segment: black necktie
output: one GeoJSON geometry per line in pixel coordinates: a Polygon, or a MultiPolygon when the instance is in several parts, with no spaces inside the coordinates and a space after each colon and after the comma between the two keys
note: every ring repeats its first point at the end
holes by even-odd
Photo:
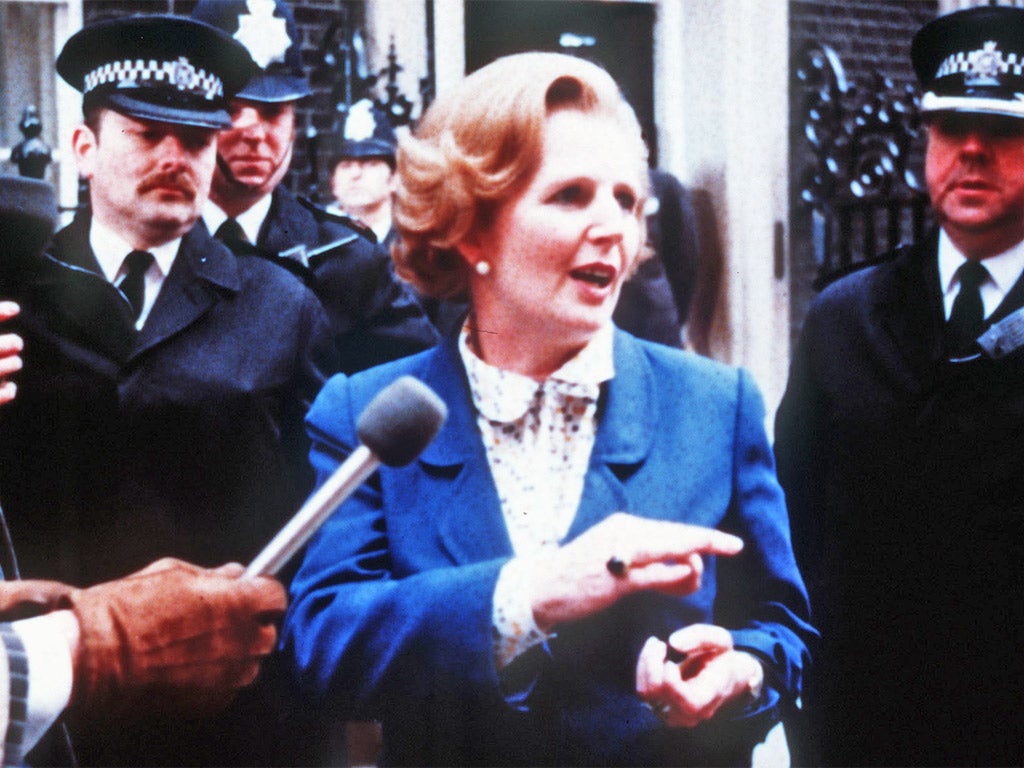
{"type": "Polygon", "coordinates": [[[127,273],[118,287],[132,306],[134,317],[138,319],[142,311],[145,294],[145,274],[154,259],[151,253],[143,251],[133,251],[126,256],[124,264],[127,273]]]}
{"type": "Polygon", "coordinates": [[[226,244],[235,243],[248,243],[249,241],[241,225],[234,218],[228,218],[219,226],[214,236],[216,239],[220,240],[226,244]]]}
{"type": "Polygon", "coordinates": [[[980,263],[968,260],[958,270],[960,285],[959,291],[955,299],[947,326],[947,342],[950,353],[954,356],[967,356],[977,351],[976,340],[984,330],[984,309],[979,287],[989,276],[988,270],[980,263]]]}

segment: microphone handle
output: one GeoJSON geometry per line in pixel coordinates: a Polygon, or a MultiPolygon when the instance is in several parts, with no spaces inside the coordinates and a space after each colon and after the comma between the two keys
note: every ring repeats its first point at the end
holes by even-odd
{"type": "Polygon", "coordinates": [[[273,577],[307,541],[326,520],[380,465],[380,461],[365,445],[359,445],[319,488],[311,495],[298,511],[252,561],[244,573],[244,578],[268,575],[273,577]]]}

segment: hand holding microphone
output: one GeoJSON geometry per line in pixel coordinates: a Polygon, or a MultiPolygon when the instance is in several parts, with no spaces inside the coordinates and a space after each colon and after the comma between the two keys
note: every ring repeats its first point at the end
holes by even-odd
{"type": "Polygon", "coordinates": [[[262,659],[276,647],[276,623],[288,604],[283,586],[274,579],[241,579],[242,567],[236,563],[209,570],[168,557],[124,578],[69,593],[67,601],[81,631],[73,647],[74,679],[71,714],[79,722],[102,720],[128,721],[162,715],[198,716],[216,713],[228,705],[240,689],[254,682],[262,659]]]}
{"type": "Polygon", "coordinates": [[[361,415],[357,427],[361,444],[244,572],[240,564],[229,564],[214,570],[167,557],[128,577],[81,590],[58,582],[34,581],[8,583],[0,598],[7,619],[67,609],[65,627],[74,667],[71,718],[83,723],[104,719],[127,721],[159,715],[196,716],[215,713],[228,705],[240,689],[256,679],[262,659],[276,647],[276,622],[286,610],[287,600],[283,586],[272,577],[361,482],[382,463],[398,467],[412,461],[436,435],[447,413],[444,404],[427,386],[407,376],[378,393],[361,415]]]}

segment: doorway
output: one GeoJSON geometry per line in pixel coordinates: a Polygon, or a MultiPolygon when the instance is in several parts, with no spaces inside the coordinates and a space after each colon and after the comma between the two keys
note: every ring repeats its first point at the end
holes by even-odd
{"type": "Polygon", "coordinates": [[[467,74],[501,56],[532,50],[568,53],[593,61],[608,70],[637,114],[650,145],[652,158],[656,158],[656,135],[654,125],[653,80],[653,30],[655,6],[647,2],[609,2],[599,0],[465,0],[465,37],[467,74]]]}

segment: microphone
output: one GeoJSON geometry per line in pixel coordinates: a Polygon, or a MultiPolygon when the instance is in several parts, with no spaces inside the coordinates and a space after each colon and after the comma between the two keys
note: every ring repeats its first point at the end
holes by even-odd
{"type": "Polygon", "coordinates": [[[58,217],[58,210],[55,189],[45,181],[15,176],[0,175],[0,253],[2,257],[0,268],[5,272],[12,272],[30,263],[42,254],[54,231],[58,217]]]}
{"type": "Polygon", "coordinates": [[[447,416],[447,407],[436,393],[420,381],[410,376],[403,376],[379,392],[364,409],[357,422],[357,432],[360,444],[254,559],[244,573],[244,577],[275,575],[339,506],[382,464],[394,467],[405,466],[418,456],[434,438],[447,416]]]}

